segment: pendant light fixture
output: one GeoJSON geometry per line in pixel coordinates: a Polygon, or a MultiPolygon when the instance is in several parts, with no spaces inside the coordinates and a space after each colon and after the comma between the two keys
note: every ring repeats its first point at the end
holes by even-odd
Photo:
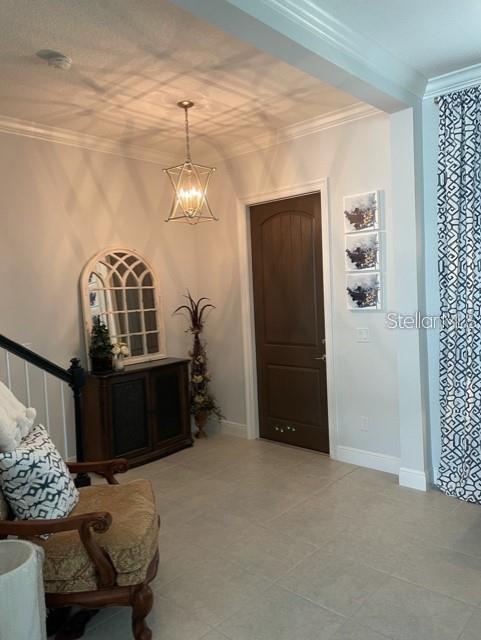
{"type": "Polygon", "coordinates": [[[205,166],[193,163],[191,158],[189,129],[188,110],[194,106],[193,101],[184,100],[176,104],[185,111],[186,160],[183,164],[164,169],[169,178],[175,193],[170,215],[166,221],[177,221],[195,224],[205,221],[214,221],[218,220],[211,211],[207,198],[207,189],[210,178],[215,168],[205,166]]]}

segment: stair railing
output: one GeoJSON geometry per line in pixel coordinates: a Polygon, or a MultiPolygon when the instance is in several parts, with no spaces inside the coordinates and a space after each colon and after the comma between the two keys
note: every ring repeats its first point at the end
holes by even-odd
{"type": "MultiPolygon", "coordinates": [[[[30,381],[28,363],[43,371],[43,387],[47,428],[49,428],[49,404],[47,378],[48,374],[67,384],[73,392],[76,452],[76,461],[84,462],[83,420],[82,403],[82,388],[85,384],[86,374],[78,358],[72,358],[68,369],[63,368],[24,346],[0,334],[0,348],[5,350],[6,385],[12,388],[10,353],[24,361],[25,385],[28,405],[30,402],[30,381]]],[[[61,398],[65,448],[65,455],[67,455],[67,440],[65,404],[63,388],[61,384],[61,398]]],[[[77,486],[82,486],[91,482],[86,474],[79,474],[76,479],[77,486]]]]}

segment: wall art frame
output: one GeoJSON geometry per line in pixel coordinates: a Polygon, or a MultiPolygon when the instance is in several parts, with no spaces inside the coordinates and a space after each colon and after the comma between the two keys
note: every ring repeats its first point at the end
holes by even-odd
{"type": "Polygon", "coordinates": [[[381,228],[380,192],[376,190],[345,196],[343,197],[344,227],[345,233],[352,233],[374,231],[381,228]]]}

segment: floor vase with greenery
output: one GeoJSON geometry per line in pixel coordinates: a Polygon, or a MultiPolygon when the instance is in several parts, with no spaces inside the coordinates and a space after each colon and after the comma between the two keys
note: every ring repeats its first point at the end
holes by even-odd
{"type": "Polygon", "coordinates": [[[205,311],[214,307],[205,297],[195,301],[189,291],[186,296],[188,303],[177,308],[173,313],[186,312],[189,320],[189,326],[187,330],[193,335],[193,345],[189,354],[191,358],[190,381],[190,410],[197,428],[196,438],[207,437],[205,427],[210,417],[214,416],[219,420],[223,417],[219,406],[209,389],[210,375],[208,371],[208,365],[205,342],[200,339],[204,326],[205,311]]]}

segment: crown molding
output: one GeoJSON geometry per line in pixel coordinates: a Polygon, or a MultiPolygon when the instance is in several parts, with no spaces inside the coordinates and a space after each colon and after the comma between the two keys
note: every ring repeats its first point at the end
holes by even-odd
{"type": "Polygon", "coordinates": [[[7,116],[0,115],[0,133],[6,133],[49,142],[100,152],[122,157],[164,165],[170,163],[174,160],[171,155],[160,152],[156,150],[134,145],[130,145],[104,138],[54,127],[7,116]]]}
{"type": "MultiPolygon", "coordinates": [[[[65,145],[153,163],[165,166],[173,163],[179,158],[173,158],[171,154],[162,153],[152,149],[136,146],[127,145],[108,139],[39,124],[32,122],[0,115],[0,133],[6,133],[65,145]]],[[[362,103],[358,103],[333,111],[318,117],[297,123],[263,135],[251,140],[242,141],[229,147],[228,154],[207,155],[203,161],[209,163],[213,163],[225,160],[252,152],[266,149],[281,143],[317,133],[323,130],[358,120],[378,114],[380,111],[369,105],[362,103]]]]}
{"type": "Polygon", "coordinates": [[[372,39],[352,29],[321,8],[314,0],[228,0],[229,3],[261,20],[275,28],[282,26],[279,20],[275,21],[275,15],[289,25],[286,35],[300,43],[309,42],[312,48],[317,48],[319,55],[326,57],[327,50],[315,46],[325,44],[332,50],[337,50],[340,55],[338,59],[332,61],[339,64],[345,63],[346,59],[352,59],[351,72],[360,77],[358,71],[368,68],[370,79],[382,78],[386,87],[396,85],[417,98],[423,97],[427,81],[426,77],[417,70],[402,62],[372,39]],[[312,41],[312,35],[316,40],[312,41]]]}
{"type": "MultiPolygon", "coordinates": [[[[229,147],[229,153],[221,158],[225,160],[249,153],[262,150],[303,137],[315,134],[327,129],[343,125],[382,113],[377,109],[364,103],[356,103],[356,104],[330,112],[314,118],[290,125],[255,138],[234,144],[229,147]]],[[[219,159],[210,157],[207,161],[215,161],[219,159]]]]}
{"type": "Polygon", "coordinates": [[[481,83],[481,62],[474,65],[457,70],[431,78],[428,82],[424,96],[424,98],[431,98],[473,86],[481,83]]]}

